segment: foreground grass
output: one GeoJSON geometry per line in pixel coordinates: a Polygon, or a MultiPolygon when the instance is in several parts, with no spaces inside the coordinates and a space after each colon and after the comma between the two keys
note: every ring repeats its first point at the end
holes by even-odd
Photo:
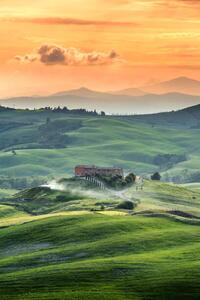
{"type": "Polygon", "coordinates": [[[1,229],[0,234],[0,287],[1,299],[112,299],[197,299],[200,292],[200,268],[200,245],[199,226],[194,226],[163,218],[158,218],[137,216],[109,215],[104,214],[76,212],[76,213],[45,216],[30,222],[1,229]]]}
{"type": "MultiPolygon", "coordinates": [[[[146,181],[143,190],[136,191],[134,186],[122,194],[136,200],[139,204],[134,212],[117,210],[109,207],[102,211],[90,211],[88,206],[101,201],[105,202],[105,199],[77,199],[62,198],[62,210],[56,211],[52,203],[57,202],[58,191],[44,193],[42,189],[26,191],[13,198],[13,203],[0,205],[0,299],[32,300],[37,299],[104,300],[173,299],[199,299],[200,291],[200,237],[199,233],[200,219],[200,192],[173,185],[158,182],[146,181]],[[36,204],[45,207],[41,214],[34,215],[22,210],[23,204],[26,209],[30,205],[30,212],[36,204]],[[187,215],[174,215],[170,212],[178,211],[187,215]],[[68,204],[73,201],[73,210],[68,210],[68,204]],[[29,200],[23,198],[25,194],[29,196],[29,200]],[[23,196],[19,205],[19,195],[23,196]],[[48,204],[51,211],[47,213],[48,204]]],[[[65,196],[69,196],[68,191],[65,196]]]]}

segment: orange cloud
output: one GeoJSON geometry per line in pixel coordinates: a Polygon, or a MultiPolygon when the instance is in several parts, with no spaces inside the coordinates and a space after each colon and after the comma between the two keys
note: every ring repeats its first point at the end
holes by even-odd
{"type": "Polygon", "coordinates": [[[196,5],[200,5],[200,1],[198,0],[179,0],[177,1],[182,2],[190,5],[190,4],[194,5],[192,4],[196,5]]]}
{"type": "Polygon", "coordinates": [[[137,24],[133,22],[123,21],[117,21],[97,20],[89,20],[70,18],[51,17],[43,18],[44,17],[38,18],[34,18],[14,17],[10,17],[8,18],[3,18],[4,21],[16,22],[23,23],[30,23],[44,25],[72,25],[91,26],[137,26],[137,24]]]}
{"type": "Polygon", "coordinates": [[[28,54],[23,56],[16,56],[15,59],[21,62],[31,63],[37,61],[38,61],[46,65],[58,65],[56,64],[65,65],[75,66],[86,65],[102,65],[111,64],[117,62],[122,62],[118,54],[113,50],[108,53],[94,51],[92,52],[83,52],[78,49],[74,48],[65,48],[61,46],[56,45],[52,45],[44,44],[34,52],[32,54],[28,54]]]}

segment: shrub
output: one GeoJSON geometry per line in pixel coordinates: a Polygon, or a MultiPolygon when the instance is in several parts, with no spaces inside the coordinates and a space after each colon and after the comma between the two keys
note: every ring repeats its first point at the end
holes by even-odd
{"type": "Polygon", "coordinates": [[[64,195],[58,195],[57,197],[56,195],[56,200],[59,201],[66,201],[66,196],[64,195]]]}
{"type": "Polygon", "coordinates": [[[136,175],[132,173],[128,174],[125,178],[126,183],[131,185],[131,184],[135,183],[136,177],[136,175]]]}
{"type": "Polygon", "coordinates": [[[157,180],[157,181],[161,180],[161,176],[159,172],[154,173],[151,177],[151,180],[157,180]]]}
{"type": "Polygon", "coordinates": [[[106,176],[98,175],[97,173],[96,177],[103,182],[107,187],[115,189],[120,189],[124,188],[128,186],[130,186],[135,183],[136,176],[132,173],[129,173],[124,179],[122,175],[118,175],[110,176],[112,175],[106,176]]]}
{"type": "Polygon", "coordinates": [[[136,204],[131,201],[126,200],[118,204],[117,208],[120,209],[133,210],[136,206],[136,204]]]}

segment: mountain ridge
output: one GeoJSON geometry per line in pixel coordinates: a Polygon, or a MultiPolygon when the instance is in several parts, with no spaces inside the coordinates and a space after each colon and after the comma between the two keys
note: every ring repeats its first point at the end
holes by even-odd
{"type": "Polygon", "coordinates": [[[135,113],[140,114],[155,113],[176,110],[189,106],[196,105],[200,103],[200,96],[189,95],[185,94],[177,93],[170,93],[159,95],[153,94],[149,94],[142,96],[132,96],[116,95],[101,93],[95,94],[88,92],[91,94],[87,96],[73,95],[65,95],[53,96],[55,95],[34,98],[32,97],[18,97],[0,100],[0,105],[11,107],[20,108],[26,109],[27,108],[31,109],[44,107],[48,106],[53,107],[62,106],[60,107],[66,106],[71,109],[74,108],[85,108],[85,109],[101,111],[102,110],[109,114],[133,114],[135,113]]]}
{"type": "Polygon", "coordinates": [[[141,89],[148,93],[149,92],[158,93],[158,94],[162,93],[173,92],[186,93],[192,95],[200,95],[200,81],[195,79],[190,78],[185,76],[181,76],[168,80],[164,81],[154,84],[147,86],[145,86],[141,87],[141,89]]]}

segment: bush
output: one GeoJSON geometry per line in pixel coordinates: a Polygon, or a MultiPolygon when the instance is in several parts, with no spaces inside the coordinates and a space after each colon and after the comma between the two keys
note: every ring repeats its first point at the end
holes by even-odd
{"type": "Polygon", "coordinates": [[[154,173],[151,177],[151,180],[155,180],[160,181],[161,179],[161,174],[160,176],[159,172],[154,173]]]}
{"type": "Polygon", "coordinates": [[[104,183],[108,188],[119,189],[120,189],[131,186],[132,185],[135,183],[136,176],[132,173],[129,173],[124,179],[124,177],[120,175],[116,175],[112,176],[111,175],[107,176],[97,175],[95,176],[104,183]]]}
{"type": "Polygon", "coordinates": [[[118,204],[117,208],[120,209],[133,210],[136,206],[136,204],[131,201],[128,201],[126,200],[118,204]]]}
{"type": "Polygon", "coordinates": [[[65,198],[67,197],[64,195],[58,195],[56,198],[57,201],[62,201],[60,202],[64,201],[69,200],[65,198]]]}
{"type": "Polygon", "coordinates": [[[130,185],[134,184],[136,179],[136,175],[132,173],[128,174],[125,178],[126,183],[129,185],[130,185]]]}

